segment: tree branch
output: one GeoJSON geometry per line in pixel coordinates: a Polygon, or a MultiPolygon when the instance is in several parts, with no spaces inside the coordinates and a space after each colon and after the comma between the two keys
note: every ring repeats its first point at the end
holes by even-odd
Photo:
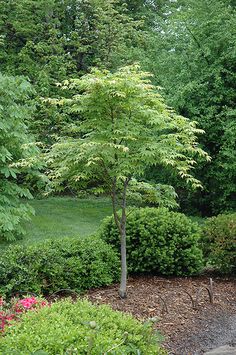
{"type": "Polygon", "coordinates": [[[190,34],[197,45],[201,52],[201,54],[204,59],[209,66],[210,64],[210,62],[205,53],[204,50],[203,50],[201,45],[197,38],[193,33],[186,23],[185,21],[186,28],[190,34]]]}
{"type": "Polygon", "coordinates": [[[114,178],[112,182],[112,188],[111,195],[112,203],[113,213],[116,225],[119,231],[120,235],[122,234],[121,221],[117,213],[116,206],[116,178],[114,178]]]}
{"type": "Polygon", "coordinates": [[[130,179],[131,178],[126,178],[123,184],[124,190],[123,188],[122,201],[122,212],[121,223],[121,227],[123,227],[126,221],[126,209],[127,193],[127,189],[130,179]]]}

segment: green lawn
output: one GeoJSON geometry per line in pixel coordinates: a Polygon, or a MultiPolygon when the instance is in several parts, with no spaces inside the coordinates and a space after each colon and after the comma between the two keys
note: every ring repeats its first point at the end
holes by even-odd
{"type": "MultiPolygon", "coordinates": [[[[29,244],[51,238],[71,237],[80,236],[86,236],[96,232],[103,218],[112,214],[111,201],[107,198],[93,198],[81,199],[69,197],[51,197],[46,199],[37,199],[30,201],[30,205],[32,205],[35,210],[35,216],[32,217],[31,221],[25,224],[26,235],[23,239],[14,242],[18,244],[29,244]]],[[[5,249],[9,244],[7,243],[1,243],[0,248],[5,249]]],[[[193,217],[194,221],[197,218],[193,217]]],[[[197,221],[202,220],[198,218],[197,221]]]]}
{"type": "Polygon", "coordinates": [[[32,205],[35,210],[35,216],[33,216],[31,221],[25,224],[26,234],[25,238],[22,240],[16,242],[28,244],[50,238],[55,238],[81,236],[85,236],[96,232],[103,218],[112,213],[110,200],[105,198],[98,198],[80,199],[65,197],[52,197],[50,198],[30,201],[30,205],[32,205]]]}

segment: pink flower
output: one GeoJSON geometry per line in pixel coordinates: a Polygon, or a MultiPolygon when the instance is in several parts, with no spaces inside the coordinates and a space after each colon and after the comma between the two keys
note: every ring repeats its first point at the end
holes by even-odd
{"type": "Polygon", "coordinates": [[[29,298],[24,298],[17,301],[17,303],[13,298],[12,300],[12,304],[11,306],[7,308],[7,305],[3,299],[4,298],[0,298],[0,306],[3,310],[0,310],[0,334],[4,332],[5,326],[11,326],[15,323],[12,323],[13,320],[20,320],[20,314],[24,312],[36,310],[37,310],[38,307],[50,306],[50,304],[45,300],[39,300],[34,297],[27,297],[29,298]]]}
{"type": "Polygon", "coordinates": [[[30,297],[32,298],[25,298],[21,300],[19,300],[16,304],[17,309],[18,309],[22,306],[25,309],[29,309],[33,306],[37,304],[38,304],[38,300],[34,297],[30,297]]]}

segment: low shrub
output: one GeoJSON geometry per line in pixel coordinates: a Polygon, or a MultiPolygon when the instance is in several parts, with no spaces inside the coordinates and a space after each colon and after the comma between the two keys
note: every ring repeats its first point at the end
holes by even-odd
{"type": "MultiPolygon", "coordinates": [[[[199,226],[183,214],[175,212],[171,212],[165,208],[140,208],[128,213],[127,224],[127,259],[129,271],[134,272],[151,272],[160,273],[166,275],[190,275],[198,273],[201,270],[203,262],[202,253],[198,243],[200,232],[199,226]]],[[[120,240],[117,228],[112,217],[108,217],[104,221],[101,227],[100,232],[101,237],[118,251],[120,248],[120,240]]]]}
{"type": "Polygon", "coordinates": [[[128,354],[167,354],[160,347],[158,343],[159,336],[155,335],[150,324],[142,324],[130,316],[117,311],[113,311],[107,306],[96,306],[85,300],[77,300],[75,303],[65,300],[53,304],[49,307],[45,307],[33,312],[29,312],[21,317],[21,321],[15,324],[14,327],[7,327],[5,337],[0,338],[0,353],[7,355],[13,354],[22,355],[27,355],[37,353],[48,355],[59,354],[128,354]]]}
{"type": "Polygon", "coordinates": [[[113,249],[103,241],[97,237],[87,237],[87,238],[52,240],[30,246],[11,246],[0,258],[0,294],[10,296],[15,292],[22,291],[34,292],[37,294],[47,295],[60,289],[73,289],[80,292],[93,287],[97,287],[110,284],[118,279],[119,273],[119,260],[113,249]]]}
{"type": "Polygon", "coordinates": [[[232,213],[230,214],[222,214],[215,217],[209,218],[206,222],[204,227],[202,243],[203,247],[204,254],[209,262],[223,273],[236,273],[236,213],[232,213]]]}

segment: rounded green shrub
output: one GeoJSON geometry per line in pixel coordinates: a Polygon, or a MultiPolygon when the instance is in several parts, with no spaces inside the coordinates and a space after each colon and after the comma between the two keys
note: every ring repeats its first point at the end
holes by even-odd
{"type": "Polygon", "coordinates": [[[230,214],[222,214],[215,217],[209,218],[206,222],[204,228],[202,241],[204,254],[209,262],[223,273],[236,273],[236,213],[232,213],[230,214]]]}
{"type": "Polygon", "coordinates": [[[164,350],[160,348],[158,340],[160,336],[154,333],[150,324],[143,324],[128,315],[116,311],[112,311],[110,307],[106,306],[96,306],[85,300],[78,300],[74,303],[68,300],[53,303],[50,307],[46,307],[25,314],[19,322],[6,329],[6,334],[0,340],[0,353],[7,355],[18,354],[16,355],[43,354],[47,355],[60,354],[92,354],[96,355],[101,354],[141,354],[145,355],[158,354],[167,354],[164,350]]]}
{"type": "MultiPolygon", "coordinates": [[[[199,248],[198,241],[200,237],[200,231],[199,226],[183,214],[175,212],[171,212],[165,208],[140,208],[128,213],[127,224],[127,259],[129,271],[134,272],[151,272],[160,273],[166,275],[190,275],[198,273],[202,267],[203,261],[201,249],[199,248]]],[[[108,217],[104,221],[101,227],[100,232],[101,237],[118,251],[120,248],[120,240],[117,228],[112,217],[108,217]]]]}
{"type": "Polygon", "coordinates": [[[66,238],[59,240],[50,240],[30,246],[15,246],[9,247],[7,251],[0,256],[0,295],[11,296],[14,292],[23,291],[28,291],[40,294],[47,295],[58,290],[67,288],[75,290],[79,292],[93,287],[97,287],[110,284],[118,279],[119,275],[119,261],[118,257],[113,249],[98,237],[87,237],[72,239],[66,238]]]}

